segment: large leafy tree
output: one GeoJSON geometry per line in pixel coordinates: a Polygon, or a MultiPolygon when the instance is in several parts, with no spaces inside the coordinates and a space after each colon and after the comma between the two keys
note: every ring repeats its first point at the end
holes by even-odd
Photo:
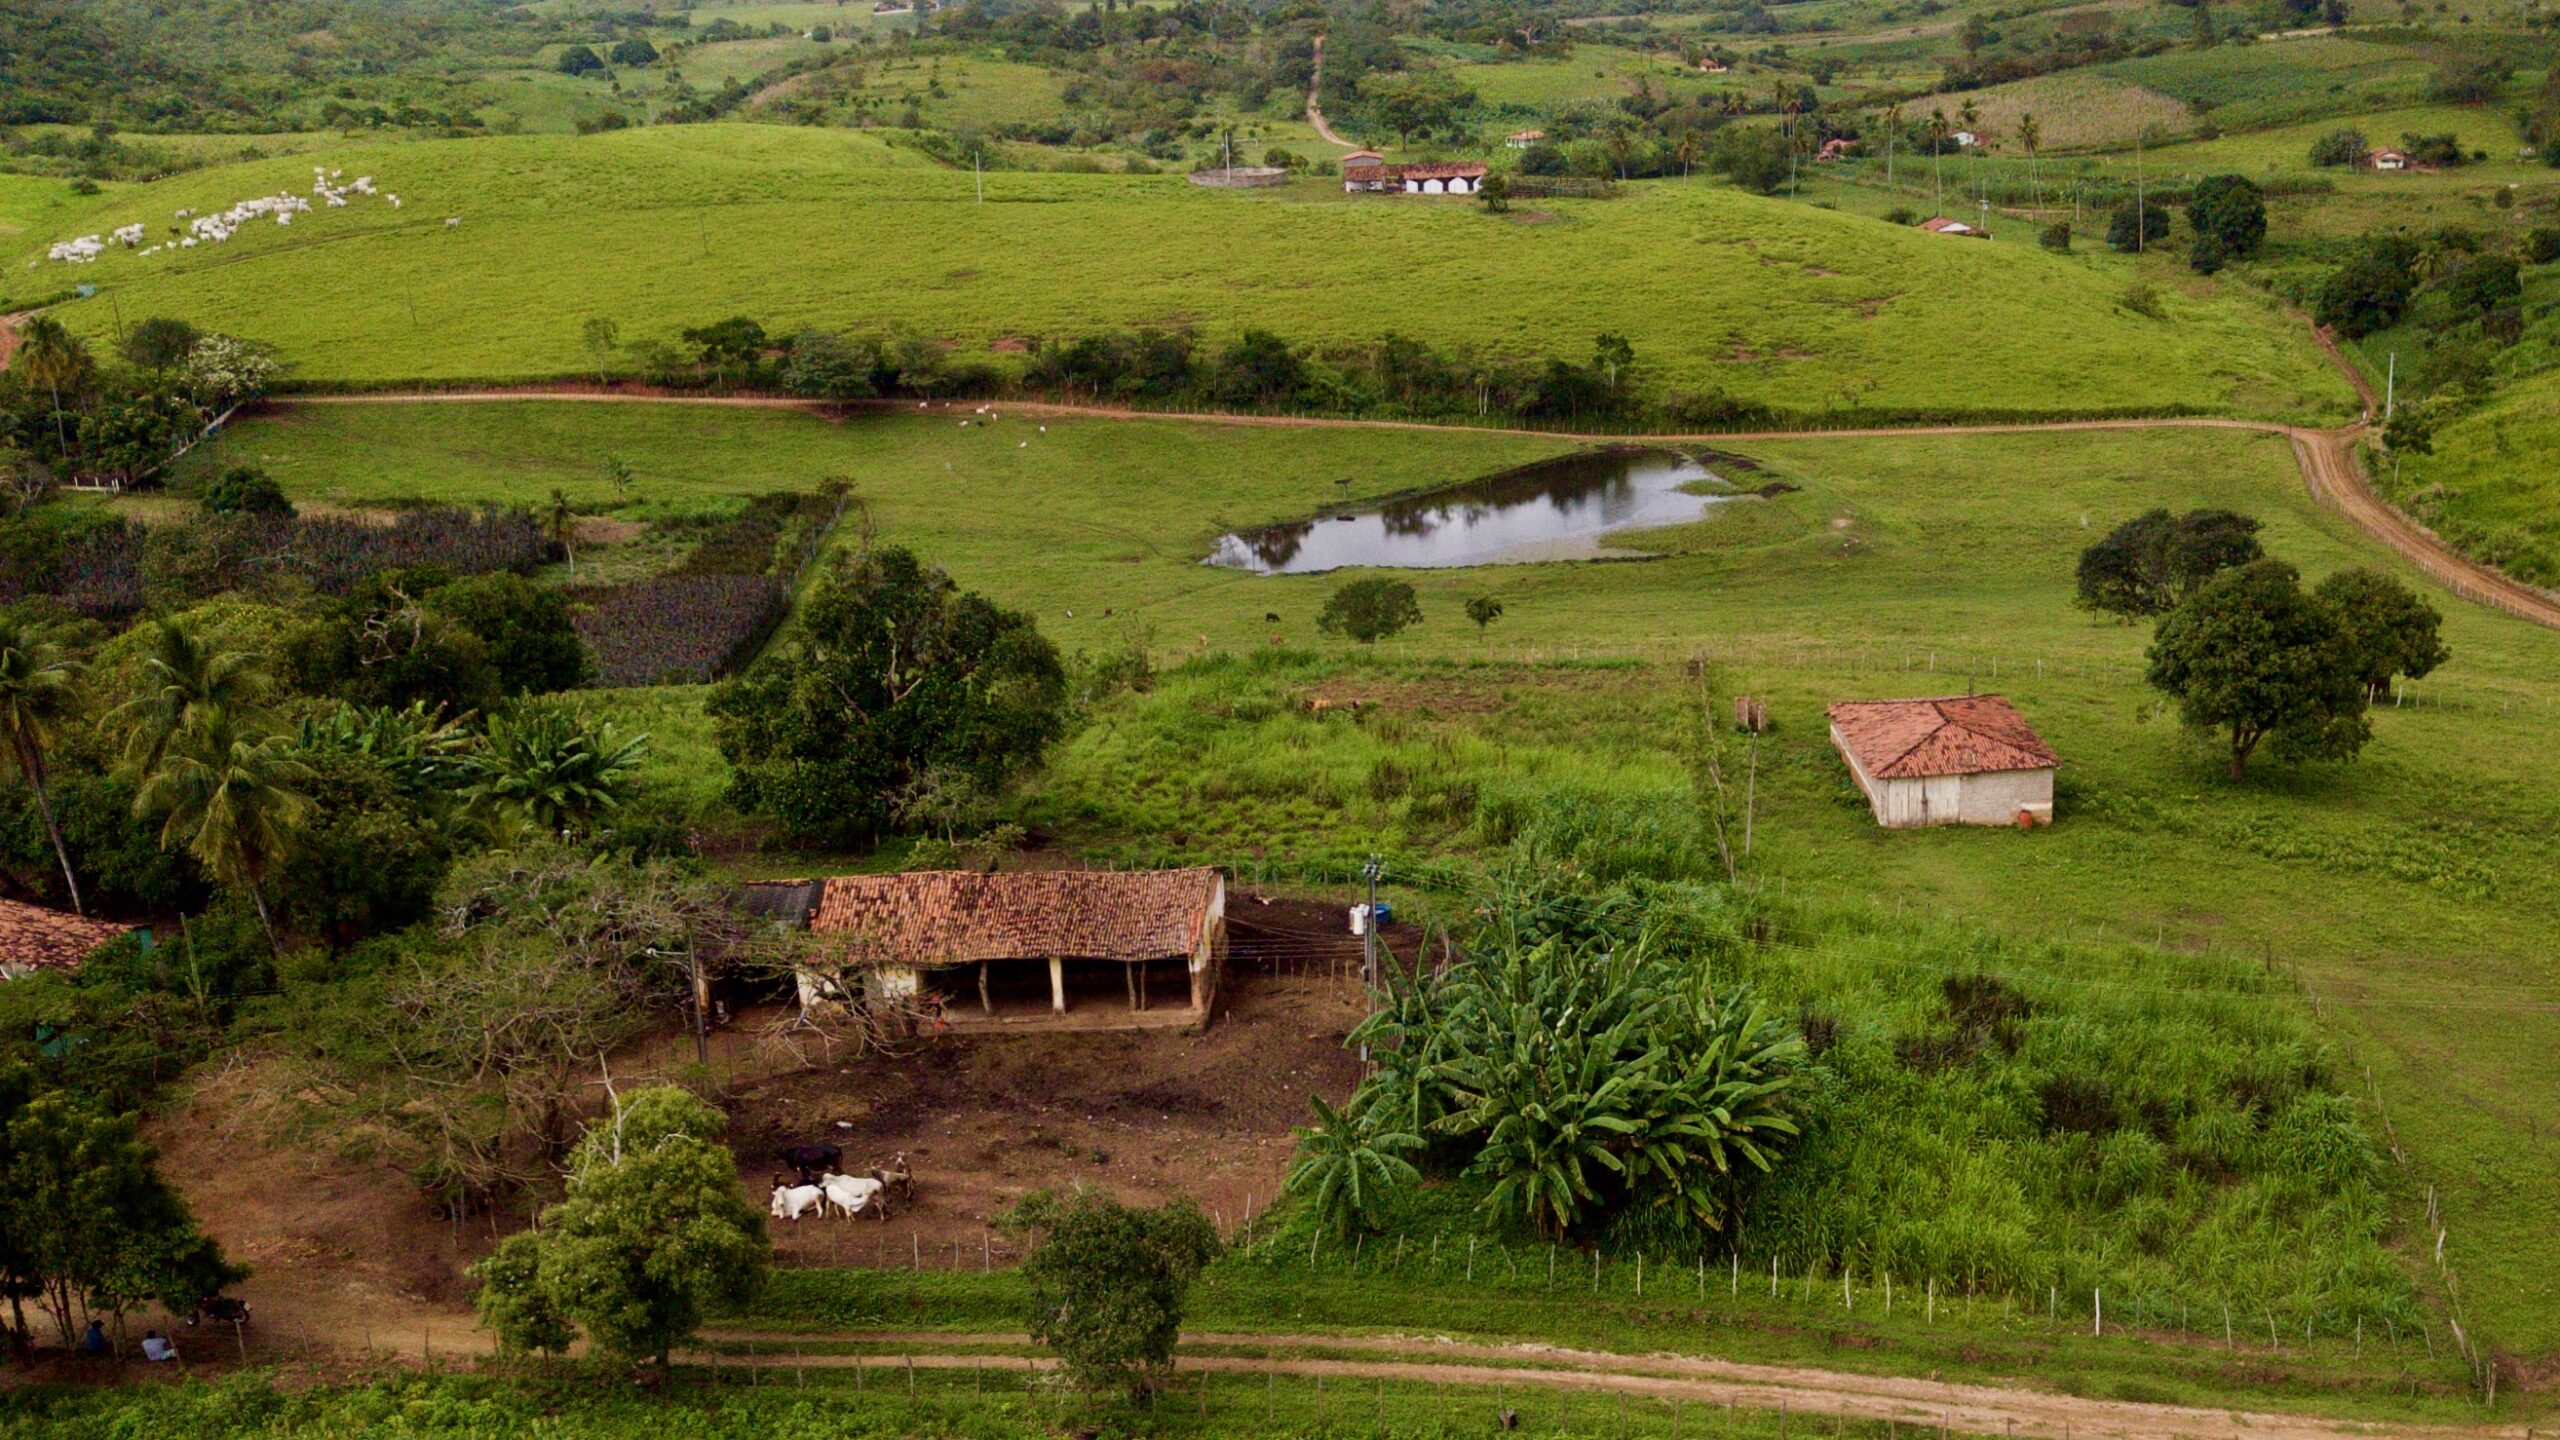
{"type": "Polygon", "coordinates": [[[1119,1387],[1138,1397],[1153,1392],[1169,1374],[1189,1286],[1220,1247],[1213,1226],[1187,1199],[1153,1209],[1127,1206],[1099,1193],[1079,1190],[1063,1198],[1045,1190],[1026,1196],[1004,1219],[1007,1228],[1040,1236],[1020,1269],[1027,1288],[1026,1319],[1032,1338],[1056,1348],[1069,1374],[1088,1388],[1119,1387]]]}
{"type": "Polygon", "coordinates": [[[77,877],[53,807],[49,785],[48,754],[53,729],[76,710],[77,666],[53,643],[20,618],[0,614],[0,739],[35,799],[75,912],[84,913],[77,877]]]}
{"type": "Polygon", "coordinates": [[[2254,254],[2264,241],[2268,222],[2261,188],[2245,177],[2225,174],[2206,177],[2195,185],[2187,205],[2190,224],[2198,237],[2211,237],[2229,258],[2243,258],[2254,254]]]}
{"type": "Polygon", "coordinates": [[[2161,621],[2149,652],[2147,680],[2176,701],[2189,728],[2227,736],[2229,775],[2240,780],[2259,745],[2272,739],[2277,755],[2289,759],[2349,758],[2370,738],[2363,662],[2332,605],[2303,590],[2294,567],[2280,560],[2262,559],[2215,576],[2161,621]]]}
{"type": "Polygon", "coordinates": [[[591,1127],[570,1158],[565,1198],[543,1212],[539,1229],[512,1236],[473,1271],[484,1284],[477,1301],[482,1319],[510,1349],[564,1350],[578,1332],[608,1355],[665,1366],[672,1348],[692,1335],[712,1307],[741,1305],[755,1295],[770,1263],[764,1217],[741,1196],[733,1157],[720,1138],[726,1122],[717,1110],[679,1087],[663,1086],[639,1090],[616,1105],[611,1116],[591,1127]]]}
{"type": "Polygon", "coordinates": [[[1330,595],[1318,618],[1319,629],[1327,633],[1339,633],[1366,645],[1394,635],[1423,619],[1415,589],[1408,583],[1382,578],[1370,578],[1348,582],[1330,595]]]}
{"type": "Polygon", "coordinates": [[[2441,615],[2403,583],[2376,570],[2360,567],[2332,574],[2315,588],[2315,598],[2332,609],[2354,661],[2354,670],[2369,697],[2384,692],[2396,675],[2420,679],[2450,659],[2450,650],[2440,637],[2441,615]]]}
{"type": "MultiPolygon", "coordinates": [[[[0,1077],[0,1184],[9,1198],[0,1213],[0,1279],[13,1297],[32,1294],[48,1314],[61,1345],[74,1344],[80,1315],[92,1307],[119,1313],[143,1300],[157,1299],[174,1309],[186,1309],[246,1273],[224,1262],[216,1245],[197,1230],[182,1199],[159,1178],[130,1118],[106,1114],[91,1101],[64,1090],[29,1096],[23,1084],[0,1077]]],[[[13,1309],[15,1328],[24,1339],[24,1312],[13,1309]]]]}
{"type": "Polygon", "coordinates": [[[2154,509],[2119,525],[2083,552],[2077,570],[2078,602],[2082,607],[2131,618],[2166,613],[2203,582],[2224,570],[2259,558],[2262,552],[2257,536],[2260,521],[2228,510],[2198,509],[2177,517],[2164,509],[2154,509]]]}
{"type": "Polygon", "coordinates": [[[421,601],[428,610],[445,616],[477,636],[500,689],[510,694],[537,694],[574,688],[586,682],[593,671],[561,590],[500,572],[457,580],[427,592],[421,601]]]}
{"type": "Polygon", "coordinates": [[[892,823],[895,798],[931,771],[953,771],[993,794],[1036,763],[1063,731],[1067,691],[1059,656],[1028,617],[966,591],[904,549],[891,547],[848,558],[816,585],[794,633],[747,672],[717,689],[708,706],[733,773],[731,796],[743,808],[774,816],[800,835],[845,844],[872,839],[892,823]]]}

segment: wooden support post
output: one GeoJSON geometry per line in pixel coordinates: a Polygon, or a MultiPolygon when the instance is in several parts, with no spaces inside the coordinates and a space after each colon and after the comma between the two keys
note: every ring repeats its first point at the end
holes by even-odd
{"type": "Polygon", "coordinates": [[[983,1014],[992,1015],[992,1008],[989,973],[989,962],[981,960],[977,967],[977,986],[983,1014]]]}
{"type": "Polygon", "coordinates": [[[1138,966],[1124,964],[1124,979],[1127,987],[1128,1007],[1133,1013],[1142,1008],[1139,993],[1138,966]]]}
{"type": "Polygon", "coordinates": [[[1049,957],[1048,964],[1054,1012],[1062,1014],[1068,1010],[1063,979],[1063,960],[1058,957],[1049,957]]]}

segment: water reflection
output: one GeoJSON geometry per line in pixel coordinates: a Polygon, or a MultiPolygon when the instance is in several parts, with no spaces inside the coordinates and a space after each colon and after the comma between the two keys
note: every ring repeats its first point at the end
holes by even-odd
{"type": "Polygon", "coordinates": [[[1602,553],[1601,538],[1613,532],[1686,523],[1733,496],[1689,494],[1679,487],[1715,477],[1701,464],[1682,455],[1650,450],[1619,450],[1574,455],[1356,512],[1342,513],[1222,537],[1207,563],[1268,574],[1311,573],[1347,567],[1445,568],[1536,560],[1592,558],[1602,553]]]}

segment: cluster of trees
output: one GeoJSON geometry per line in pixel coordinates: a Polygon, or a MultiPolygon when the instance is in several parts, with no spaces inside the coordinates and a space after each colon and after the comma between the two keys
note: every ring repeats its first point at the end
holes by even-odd
{"type": "Polygon", "coordinates": [[[2157,621],[2146,674],[2150,684],[2175,700],[2188,728],[2224,736],[2231,779],[2244,779],[2248,763],[2263,744],[2284,761],[2352,758],[2371,737],[2367,707],[2399,677],[2422,678],[2449,658],[2436,612],[2402,583],[2374,569],[2343,570],[2306,589],[2293,565],[2264,555],[2254,518],[2210,508],[2179,515],[2156,509],[2123,523],[2083,552],[2078,569],[2079,602],[2093,611],[2157,621]]]}
{"type": "Polygon", "coordinates": [[[1392,332],[1374,341],[1311,348],[1252,326],[1214,347],[1189,330],[1153,328],[1030,339],[1018,382],[984,361],[955,361],[939,341],[916,335],[857,336],[820,329],[777,338],[746,316],[680,331],[680,341],[624,346],[612,320],[588,322],[599,376],[609,376],[618,356],[632,355],[650,383],[693,388],[771,388],[812,399],[840,402],[891,396],[942,397],[998,394],[1016,386],[1065,399],[1255,410],[1452,419],[1496,416],[1571,424],[1667,423],[1698,426],[1766,420],[1768,408],[1719,394],[1645,393],[1637,356],[1623,335],[1599,334],[1588,360],[1513,360],[1462,346],[1447,350],[1392,332]]]}
{"type": "MultiPolygon", "coordinates": [[[[1347,582],[1330,594],[1318,617],[1318,628],[1324,633],[1341,635],[1365,645],[1389,638],[1424,619],[1415,590],[1409,583],[1378,577],[1347,582]]],[[[1482,632],[1506,612],[1502,602],[1489,595],[1477,595],[1464,601],[1463,615],[1482,632]]]]}
{"type": "Polygon", "coordinates": [[[203,432],[208,422],[228,407],[261,394],[274,377],[276,366],[259,347],[227,336],[205,333],[182,321],[154,317],[125,332],[110,362],[102,363],[88,345],[50,317],[38,314],[23,323],[18,354],[0,376],[0,503],[22,502],[54,483],[82,478],[130,483],[157,468],[203,432]]]}
{"type": "MultiPolygon", "coordinates": [[[[2214,274],[2231,261],[2255,256],[2262,247],[2268,230],[2263,190],[2254,182],[2238,175],[2215,175],[2200,180],[2189,190],[2185,207],[2188,233],[2187,257],[2197,273],[2214,274]]],[[[2118,252],[2141,253],[2172,242],[2176,228],[2172,209],[2160,199],[2139,195],[2126,198],[2109,216],[2105,242],[2118,252]]]]}
{"type": "Polygon", "coordinates": [[[1395,978],[1347,1043],[1364,1046],[1375,1067],[1339,1114],[1319,1103],[1287,1182],[1324,1224],[1340,1230],[1375,1228],[1395,1196],[1419,1178],[1413,1157],[1487,1181],[1486,1209],[1550,1235],[1579,1238],[1631,1217],[1690,1233],[1723,1229],[1744,1186],[1778,1162],[1797,1131],[1793,1092],[1806,1051],[1801,1035],[1772,1019],[1747,988],[1713,989],[1626,905],[1586,906],[1548,880],[1511,883],[1457,965],[1395,978]]]}

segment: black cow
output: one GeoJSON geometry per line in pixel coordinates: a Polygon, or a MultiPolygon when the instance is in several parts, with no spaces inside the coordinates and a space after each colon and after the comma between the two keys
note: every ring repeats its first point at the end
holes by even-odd
{"type": "Polygon", "coordinates": [[[236,1298],[218,1295],[200,1301],[194,1311],[187,1316],[185,1324],[193,1328],[204,1320],[244,1325],[250,1320],[250,1312],[247,1303],[236,1298]]]}
{"type": "Polygon", "coordinates": [[[821,1174],[840,1170],[843,1154],[839,1145],[823,1144],[797,1144],[784,1148],[777,1157],[781,1163],[794,1169],[804,1183],[815,1183],[821,1174]]]}

